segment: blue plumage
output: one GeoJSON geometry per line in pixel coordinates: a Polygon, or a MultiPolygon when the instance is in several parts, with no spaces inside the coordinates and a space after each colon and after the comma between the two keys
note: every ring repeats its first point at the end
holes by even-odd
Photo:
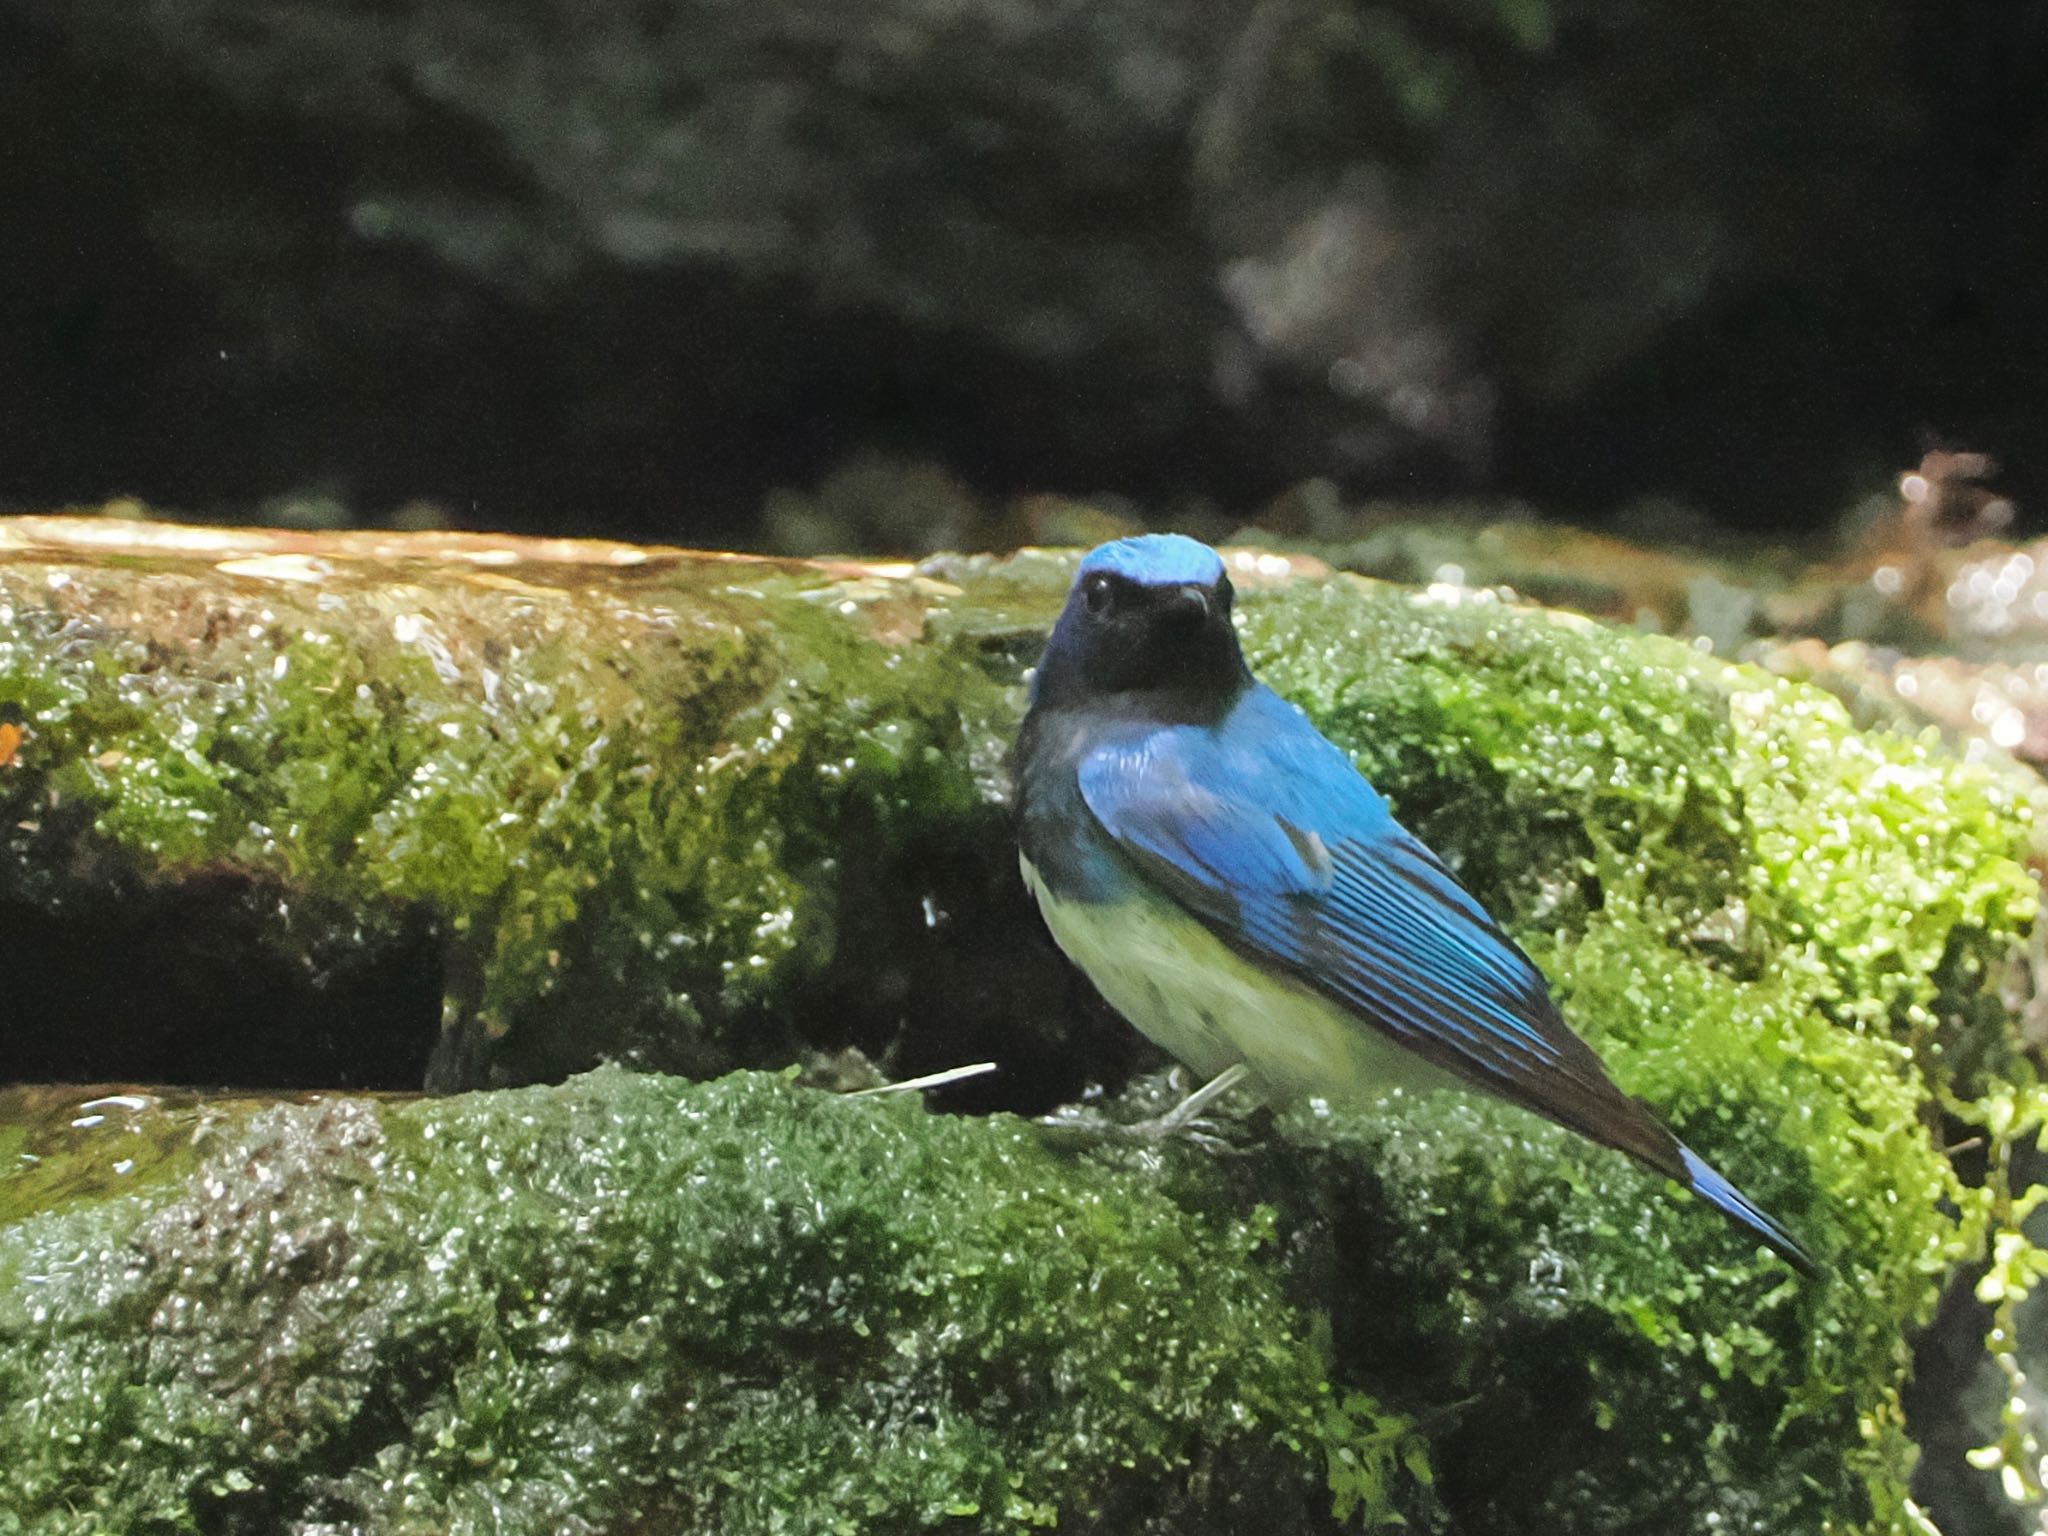
{"type": "Polygon", "coordinates": [[[1033,708],[1019,737],[1020,839],[1027,873],[1059,941],[1132,1021],[1206,1073],[1241,1064],[1272,1094],[1371,1092],[1405,1053],[1438,1074],[1520,1104],[1683,1182],[1805,1272],[1813,1262],[1789,1235],[1619,1089],[1554,1007],[1542,975],[1433,854],[1398,823],[1382,798],[1300,712],[1249,676],[1230,624],[1231,587],[1215,552],[1180,536],[1146,536],[1105,545],[1086,558],[1033,686],[1033,708]]]}
{"type": "Polygon", "coordinates": [[[1167,534],[1125,538],[1099,546],[1084,559],[1080,579],[1096,573],[1110,574],[1142,585],[1165,586],[1184,584],[1212,586],[1226,575],[1220,558],[1212,548],[1186,536],[1167,534]]]}

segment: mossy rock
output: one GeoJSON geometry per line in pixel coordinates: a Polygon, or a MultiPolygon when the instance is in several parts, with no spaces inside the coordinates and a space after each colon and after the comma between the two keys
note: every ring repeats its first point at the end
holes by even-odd
{"type": "Polygon", "coordinates": [[[1270,1240],[1270,1218],[1179,1205],[1144,1175],[1097,1168],[1050,1151],[1026,1122],[929,1117],[913,1101],[844,1100],[755,1074],[699,1085],[611,1068],[562,1086],[393,1105],[346,1099],[242,1113],[211,1126],[191,1172],[0,1229],[0,1444],[10,1455],[0,1529],[60,1532],[363,1530],[394,1532],[1025,1530],[1226,1530],[1253,1506],[1328,1525],[1330,1458],[1347,1456],[1347,1484],[1391,1511],[1387,1472],[1399,1431],[1329,1397],[1315,1344],[1254,1252],[1270,1240]]]}
{"type": "MultiPolygon", "coordinates": [[[[1244,633],[1254,666],[1332,732],[1533,953],[1623,1083],[1803,1237],[1831,1273],[1804,1285],[1679,1191],[1512,1109],[1451,1096],[1247,1126],[1238,1156],[1141,1148],[742,1077],[694,1088],[620,1074],[441,1102],[222,1112],[214,1144],[93,1185],[40,1171],[0,1241],[0,1453],[22,1469],[26,1529],[90,1517],[139,1529],[271,1529],[295,1520],[465,1529],[1002,1530],[1057,1515],[1063,1530],[1337,1529],[1337,1513],[1442,1531],[1910,1531],[1912,1447],[1900,1405],[1910,1330],[1995,1228],[2002,1285],[2035,1272],[2002,1169],[2040,1118],[2013,1017],[2034,904],[2027,783],[1905,735],[1858,733],[1828,696],[1663,641],[1543,611],[1294,572],[1244,559],[1244,633]]],[[[96,891],[179,890],[230,863],[292,919],[252,929],[274,955],[396,944],[410,921],[471,958],[465,1003],[503,1035],[491,1070],[534,1069],[628,1041],[643,1061],[717,1068],[873,1043],[921,1066],[994,1056],[1019,1100],[1051,1091],[1033,1063],[1108,1080],[1125,1032],[1057,999],[1058,961],[1017,941],[983,956],[996,1026],[953,1030],[969,958],[901,971],[887,923],[848,929],[875,892],[899,892],[931,945],[1020,931],[998,770],[1028,664],[1072,567],[1058,557],[934,561],[915,571],[725,564],[664,555],[543,585],[539,561],[497,565],[276,550],[115,560],[0,557],[0,720],[29,726],[10,774],[0,898],[57,922],[96,891]],[[820,1024],[885,992],[893,1032],[849,1041],[820,1024]],[[123,620],[142,595],[192,619],[153,648],[123,620]],[[379,764],[346,795],[307,763],[379,764]],[[980,891],[1007,916],[959,918],[956,892],[980,891]],[[640,943],[650,911],[682,947],[640,943]]]]}
{"type": "Polygon", "coordinates": [[[0,1046],[0,1075],[416,1088],[428,1070],[440,1089],[554,1078],[609,1058],[699,1076],[855,1045],[907,1074],[1003,1049],[1064,1096],[1129,1053],[1069,1060],[1070,983],[1054,968],[1002,843],[1002,758],[1059,569],[1046,559],[1033,585],[985,579],[975,594],[889,567],[781,562],[564,540],[242,533],[31,519],[0,523],[0,728],[14,733],[0,777],[0,921],[24,936],[14,994],[37,1027],[0,1046]],[[935,977],[951,982],[906,1023],[910,986],[935,977]],[[1022,593],[1022,619],[1001,608],[998,589],[1022,593]]]}

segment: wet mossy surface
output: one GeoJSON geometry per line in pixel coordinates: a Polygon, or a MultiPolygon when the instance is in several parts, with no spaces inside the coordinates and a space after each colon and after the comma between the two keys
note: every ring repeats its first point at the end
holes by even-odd
{"type": "MultiPolygon", "coordinates": [[[[1916,737],[1858,733],[1832,699],[1666,642],[1548,613],[1344,580],[1255,582],[1247,568],[1243,626],[1253,666],[1329,730],[1527,946],[1622,1082],[1803,1238],[1829,1275],[1805,1285],[1679,1191],[1514,1110],[1452,1096],[1241,1124],[1236,1155],[1100,1143],[999,1118],[963,1121],[749,1076],[696,1087],[619,1075],[377,1111],[350,1101],[224,1116],[202,1169],[168,1162],[132,1195],[39,1173],[0,1237],[5,1456],[43,1479],[24,1528],[59,1530],[104,1486],[161,1529],[267,1529],[288,1517],[412,1528],[809,1530],[1007,1529],[1057,1510],[1062,1530],[1332,1529],[1337,1500],[1425,1531],[1915,1531],[1902,1387],[1912,1328],[2011,1210],[1984,1167],[2038,1127],[2013,1013],[2035,900],[2028,788],[1916,737]],[[332,1221],[334,1254],[257,1238],[332,1221]],[[203,1325],[157,1327],[178,1295],[203,1325]],[[943,1483],[975,1512],[932,1504],[943,1483]]],[[[198,683],[175,643],[151,671],[95,662],[109,644],[0,563],[21,623],[0,640],[0,715],[32,726],[11,769],[2,898],[57,920],[105,889],[175,890],[191,878],[292,895],[267,953],[316,958],[427,925],[487,1079],[564,1071],[596,1052],[705,1075],[858,1043],[904,1071],[991,1056],[1006,1067],[985,1102],[1033,1108],[1129,1072],[1128,1033],[1087,1013],[1015,894],[998,767],[1028,665],[1071,566],[1029,558],[932,561],[916,575],[776,567],[631,573],[615,648],[579,628],[545,645],[545,601],[484,584],[474,630],[381,573],[326,611],[370,639],[315,643],[333,686],[288,735],[224,722],[253,664],[198,683]],[[376,767],[377,793],[317,787],[323,711],[376,767]],[[481,635],[505,645],[494,697],[526,699],[519,729],[478,704],[481,635]],[[393,627],[425,611],[453,664],[452,682],[393,627]],[[183,731],[196,767],[145,769],[151,741],[183,731]]],[[[215,606],[278,599],[171,571],[215,606]]]]}
{"type": "MultiPolygon", "coordinates": [[[[462,1087],[556,1078],[608,1058],[698,1076],[856,1045],[905,1074],[958,1063],[960,1050],[1028,1058],[1050,1104],[1123,1061],[1122,1047],[1074,1061],[1059,1028],[1073,997],[998,846],[1006,836],[1000,773],[1031,635],[940,584],[833,568],[680,556],[624,565],[540,561],[487,563],[124,558],[0,555],[0,722],[27,732],[0,778],[0,917],[30,933],[14,995],[46,1028],[9,1040],[0,1072],[29,1077],[162,1078],[276,1086],[462,1087]],[[914,1023],[907,1000],[916,978],[954,980],[925,994],[914,1023]]],[[[1042,622],[1050,587],[1041,582],[1028,610],[1042,622]]]]}
{"type": "Polygon", "coordinates": [[[1317,1340],[1255,1253],[1272,1242],[1268,1216],[1174,1201],[1153,1179],[1055,1153],[1025,1122],[929,1117],[914,1101],[842,1099],[757,1074],[702,1085],[611,1068],[564,1085],[377,1107],[361,1099],[274,1107],[211,1128],[190,1178],[0,1228],[0,1441],[10,1469],[0,1528],[41,1531],[615,1531],[1200,1530],[1236,1530],[1252,1509],[1327,1529],[1331,1464],[1385,1516],[1398,1492],[1385,1464],[1402,1426],[1328,1394],[1317,1340]]]}

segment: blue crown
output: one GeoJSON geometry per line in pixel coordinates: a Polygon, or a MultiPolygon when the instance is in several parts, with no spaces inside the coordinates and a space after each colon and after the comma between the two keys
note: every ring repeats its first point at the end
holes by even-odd
{"type": "Polygon", "coordinates": [[[1081,576],[1105,572],[1148,586],[1212,585],[1224,575],[1224,565],[1214,550],[1195,540],[1178,534],[1152,534],[1121,539],[1097,547],[1082,561],[1081,576]]]}

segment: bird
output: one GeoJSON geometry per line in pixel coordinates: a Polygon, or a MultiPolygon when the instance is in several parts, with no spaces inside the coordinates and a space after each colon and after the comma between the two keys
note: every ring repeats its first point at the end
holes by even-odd
{"type": "Polygon", "coordinates": [[[1160,1125],[1172,1130],[1240,1084],[1271,1102],[1375,1099],[1389,1088],[1478,1090],[1516,1104],[1679,1182],[1804,1275],[1817,1276],[1816,1261],[1789,1232],[1614,1083],[1596,1054],[1568,1025],[1535,964],[1309,717],[1251,674],[1233,626],[1233,588],[1220,555],[1182,534],[1147,534],[1110,541],[1086,554],[1033,675],[1012,758],[1021,871],[1056,944],[1120,1015],[1204,1080],[1160,1125]]]}

